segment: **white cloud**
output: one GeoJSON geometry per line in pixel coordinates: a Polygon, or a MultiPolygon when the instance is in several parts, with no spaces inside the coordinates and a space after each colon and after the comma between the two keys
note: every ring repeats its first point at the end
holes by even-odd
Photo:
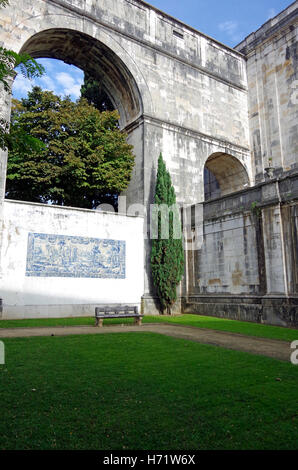
{"type": "Polygon", "coordinates": [[[14,81],[13,88],[15,93],[16,92],[18,94],[27,94],[32,88],[35,84],[34,80],[29,80],[31,79],[26,78],[20,73],[19,72],[14,81]]]}
{"type": "Polygon", "coordinates": [[[220,30],[225,32],[230,35],[235,33],[236,30],[237,32],[238,27],[238,23],[235,21],[226,21],[224,22],[219,24],[219,28],[220,30]]]}
{"type": "Polygon", "coordinates": [[[60,84],[64,87],[66,88],[70,88],[74,85],[75,81],[73,77],[68,73],[64,72],[60,72],[55,75],[55,77],[60,84]]]}
{"type": "Polygon", "coordinates": [[[30,80],[23,77],[21,73],[18,74],[15,80],[13,88],[13,93],[14,97],[19,99],[27,96],[28,92],[32,89],[33,86],[39,86],[44,90],[51,91],[55,94],[64,97],[65,95],[69,95],[73,101],[80,97],[80,89],[84,79],[84,75],[82,71],[76,67],[67,65],[60,61],[49,59],[39,59],[39,62],[43,64],[46,72],[43,76],[30,80]]]}
{"type": "MultiPolygon", "coordinates": [[[[60,72],[55,75],[56,80],[59,84],[59,88],[60,94],[65,95],[70,95],[75,98],[79,98],[80,94],[80,88],[83,82],[84,81],[80,78],[82,77],[77,78],[70,74],[65,72],[60,72]]],[[[58,89],[58,84],[57,87],[58,89]]]]}
{"type": "Polygon", "coordinates": [[[52,91],[57,94],[57,91],[55,83],[51,77],[47,75],[45,75],[40,78],[41,86],[43,90],[52,91]]]}
{"type": "Polygon", "coordinates": [[[237,42],[238,42],[243,39],[244,35],[240,30],[239,32],[239,24],[237,21],[229,20],[224,22],[223,22],[218,25],[219,29],[227,35],[232,41],[237,42]]]}
{"type": "Polygon", "coordinates": [[[72,93],[68,93],[70,94],[76,99],[78,99],[81,95],[81,84],[77,84],[72,87],[72,93]]]}
{"type": "Polygon", "coordinates": [[[269,21],[268,20],[275,17],[277,13],[275,9],[273,8],[271,8],[268,12],[267,20],[265,21],[269,21]]]}

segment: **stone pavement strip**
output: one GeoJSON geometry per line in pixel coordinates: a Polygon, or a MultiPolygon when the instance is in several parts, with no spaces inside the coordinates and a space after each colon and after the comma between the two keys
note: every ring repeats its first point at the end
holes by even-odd
{"type": "Polygon", "coordinates": [[[111,325],[98,328],[91,326],[70,326],[23,328],[0,328],[0,338],[26,337],[41,336],[59,336],[89,334],[99,334],[114,333],[135,332],[139,333],[148,332],[163,334],[169,336],[222,347],[235,350],[242,351],[286,361],[290,360],[291,351],[290,342],[285,341],[261,338],[226,332],[181,325],[154,323],[150,324],[148,323],[141,326],[127,325],[111,325]]]}

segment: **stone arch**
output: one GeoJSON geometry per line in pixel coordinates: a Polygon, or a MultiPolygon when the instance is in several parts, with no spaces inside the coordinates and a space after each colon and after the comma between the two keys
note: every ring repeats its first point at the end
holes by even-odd
{"type": "Polygon", "coordinates": [[[235,157],[229,154],[220,152],[216,152],[211,154],[206,161],[204,169],[204,188],[205,200],[226,195],[243,189],[249,185],[249,177],[247,171],[242,163],[235,157]]]}
{"type": "MultiPolygon", "coordinates": [[[[125,193],[129,201],[144,203],[144,176],[142,170],[142,164],[144,144],[143,128],[144,124],[143,116],[152,114],[154,108],[151,93],[145,76],[138,64],[129,43],[116,30],[97,24],[83,16],[69,14],[65,12],[56,12],[54,6],[51,11],[39,12],[37,8],[35,14],[24,17],[24,12],[17,10],[15,20],[7,31],[0,34],[0,39],[5,40],[5,47],[18,52],[26,52],[35,58],[47,57],[60,59],[82,68],[84,63],[88,70],[92,72],[92,67],[96,67],[103,72],[105,90],[120,114],[120,127],[128,132],[128,143],[133,145],[136,163],[132,174],[130,183],[125,193]],[[54,35],[58,36],[54,42],[54,35]]],[[[0,164],[0,209],[5,193],[7,152],[0,151],[2,156],[0,164]]],[[[8,120],[10,119],[11,95],[0,90],[0,99],[3,117],[8,120]]],[[[10,4],[6,9],[11,9],[10,4]]]]}
{"type": "Polygon", "coordinates": [[[42,57],[60,59],[67,63],[72,64],[93,75],[101,81],[103,88],[120,114],[120,127],[125,127],[136,120],[139,116],[143,114],[143,102],[141,94],[133,75],[127,66],[119,56],[110,48],[102,42],[86,34],[76,30],[61,28],[51,28],[37,33],[30,37],[21,48],[21,52],[25,52],[36,58],[42,57]]]}

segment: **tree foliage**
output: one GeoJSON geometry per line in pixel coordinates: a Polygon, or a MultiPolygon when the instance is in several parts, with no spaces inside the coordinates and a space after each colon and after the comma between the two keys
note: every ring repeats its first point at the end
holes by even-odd
{"type": "Polygon", "coordinates": [[[13,69],[18,66],[23,76],[30,79],[41,76],[44,72],[44,67],[28,54],[26,53],[21,53],[19,54],[11,50],[5,49],[7,48],[0,47],[0,81],[3,85],[6,92],[10,92],[10,82],[14,77],[16,73],[13,69]]]}
{"type": "Polygon", "coordinates": [[[168,221],[162,220],[165,216],[162,211],[158,211],[157,220],[157,238],[152,240],[151,261],[152,277],[159,299],[162,313],[171,313],[171,307],[177,299],[177,286],[181,280],[184,269],[184,253],[181,233],[179,238],[175,237],[174,224],[178,222],[180,225],[179,213],[174,214],[175,209],[177,211],[175,191],[172,185],[171,178],[161,154],[158,161],[158,167],[154,201],[156,206],[166,205],[170,210],[168,219],[169,227],[168,237],[163,238],[162,228],[162,224],[168,221]]]}
{"type": "Polygon", "coordinates": [[[119,193],[127,188],[134,163],[134,156],[132,152],[132,146],[126,142],[126,135],[119,130],[117,125],[119,117],[117,111],[110,112],[106,111],[101,113],[84,99],[80,99],[75,103],[71,101],[69,97],[63,99],[48,91],[43,91],[38,87],[34,87],[26,99],[20,101],[14,100],[11,124],[12,133],[24,132],[44,143],[44,148],[38,151],[16,150],[9,151],[7,177],[6,197],[14,199],[20,199],[46,203],[50,202],[55,204],[79,207],[94,208],[100,203],[106,202],[113,203],[119,193]]]}
{"type": "Polygon", "coordinates": [[[91,75],[86,71],[84,74],[84,82],[81,88],[81,97],[85,98],[88,102],[90,104],[96,107],[100,111],[112,111],[115,109],[110,99],[104,90],[100,81],[97,80],[91,75]]]}

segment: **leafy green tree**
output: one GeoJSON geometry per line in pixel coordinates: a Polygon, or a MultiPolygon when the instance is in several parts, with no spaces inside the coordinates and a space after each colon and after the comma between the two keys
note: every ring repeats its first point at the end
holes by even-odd
{"type": "Polygon", "coordinates": [[[161,312],[171,314],[171,309],[177,298],[177,286],[182,278],[184,267],[184,254],[179,213],[176,203],[175,191],[172,185],[171,178],[163,159],[162,154],[159,155],[157,177],[155,192],[155,220],[157,227],[157,237],[152,239],[151,260],[151,265],[153,281],[160,301],[161,312]],[[168,223],[168,231],[163,234],[163,228],[168,223]],[[157,209],[163,206],[170,211],[164,211],[157,209]],[[177,232],[177,224],[179,224],[179,229],[177,232]]]}
{"type": "Polygon", "coordinates": [[[103,89],[102,84],[91,75],[87,72],[84,72],[84,82],[81,88],[81,97],[85,98],[88,102],[90,104],[96,107],[100,111],[112,111],[115,109],[110,99],[103,89]]]}
{"type": "Polygon", "coordinates": [[[6,197],[41,202],[50,202],[55,204],[79,207],[92,208],[103,202],[113,204],[117,199],[118,194],[127,188],[134,163],[134,156],[132,152],[132,146],[126,142],[126,134],[120,131],[117,125],[119,117],[118,112],[100,112],[94,107],[88,104],[85,99],[81,99],[74,103],[67,97],[63,99],[48,91],[43,91],[38,87],[34,87],[26,99],[19,101],[14,100],[11,125],[12,131],[17,133],[21,131],[43,142],[45,148],[38,151],[10,151],[8,161],[6,197]]]}

